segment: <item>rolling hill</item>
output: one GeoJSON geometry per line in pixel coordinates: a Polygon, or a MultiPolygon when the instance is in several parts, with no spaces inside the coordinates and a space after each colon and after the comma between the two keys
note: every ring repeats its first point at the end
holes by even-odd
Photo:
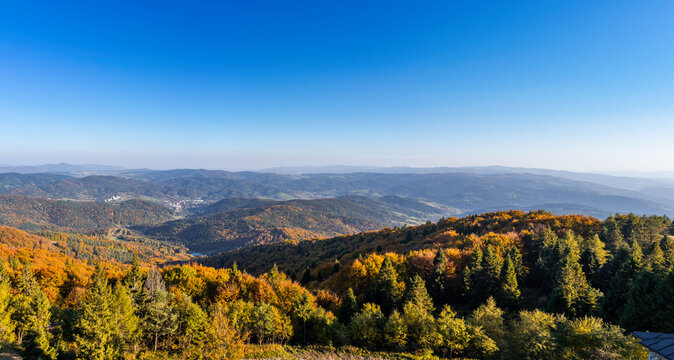
{"type": "Polygon", "coordinates": [[[79,201],[52,200],[31,198],[20,196],[14,196],[0,195],[0,224],[28,230],[53,230],[86,231],[112,227],[125,227],[139,224],[160,223],[174,218],[172,211],[160,204],[136,199],[115,203],[99,203],[79,201]]]}
{"type": "Polygon", "coordinates": [[[446,206],[428,204],[409,199],[394,197],[370,198],[354,196],[348,196],[341,198],[305,200],[295,200],[279,202],[261,200],[227,199],[197,210],[207,215],[166,222],[159,225],[136,226],[135,229],[150,237],[166,241],[175,241],[185,245],[192,251],[202,253],[213,253],[235,249],[240,247],[293,240],[299,241],[314,238],[321,238],[407,224],[416,224],[454,214],[459,211],[446,206]]]}

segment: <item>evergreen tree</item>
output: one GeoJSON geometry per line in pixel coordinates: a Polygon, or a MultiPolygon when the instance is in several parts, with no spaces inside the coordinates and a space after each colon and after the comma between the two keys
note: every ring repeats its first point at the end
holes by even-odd
{"type": "Polygon", "coordinates": [[[389,348],[393,349],[398,351],[403,349],[407,343],[407,328],[403,318],[397,310],[394,310],[387,320],[384,329],[384,338],[385,342],[389,348]]]}
{"type": "MultiPolygon", "coordinates": [[[[487,245],[486,249],[485,249],[482,261],[482,271],[483,275],[482,278],[485,282],[484,281],[484,285],[487,289],[487,295],[493,295],[497,291],[498,287],[502,265],[500,260],[498,256],[491,245],[487,245]]],[[[479,302],[486,300],[486,298],[479,302]]]]}
{"type": "Polygon", "coordinates": [[[638,275],[632,284],[627,295],[626,302],[620,315],[620,325],[629,331],[633,331],[637,330],[642,331],[661,331],[660,325],[663,319],[654,318],[652,315],[657,313],[662,305],[658,298],[661,294],[656,293],[660,288],[659,283],[663,281],[662,276],[655,272],[644,268],[638,275]]]}
{"type": "Polygon", "coordinates": [[[126,275],[124,279],[124,283],[129,289],[132,295],[132,296],[136,296],[141,290],[143,285],[144,280],[142,272],[140,268],[140,261],[137,253],[134,252],[132,261],[132,265],[130,269],[126,275]]]}
{"type": "Polygon", "coordinates": [[[430,292],[435,303],[440,304],[446,303],[447,299],[447,277],[446,273],[447,261],[444,251],[442,249],[438,249],[434,258],[433,265],[433,270],[428,285],[428,289],[430,292]]]}
{"type": "Polygon", "coordinates": [[[648,254],[645,258],[644,264],[647,268],[651,269],[656,272],[661,272],[666,270],[668,268],[664,253],[661,246],[661,240],[658,239],[652,243],[649,249],[648,254]]]}
{"type": "Polygon", "coordinates": [[[22,339],[23,355],[25,359],[46,360],[52,360],[56,359],[56,351],[50,343],[52,335],[48,332],[51,315],[50,309],[51,305],[45,293],[38,288],[30,298],[29,307],[29,312],[27,318],[27,322],[24,324],[25,328],[25,335],[22,339]]]}
{"type": "Polygon", "coordinates": [[[33,276],[30,266],[26,263],[21,273],[21,277],[17,285],[18,294],[11,300],[11,312],[10,319],[15,326],[16,340],[19,344],[23,342],[23,338],[28,328],[29,318],[34,312],[31,303],[33,298],[40,290],[38,285],[33,276]]]}
{"type": "Polygon", "coordinates": [[[503,304],[509,307],[516,307],[520,296],[520,294],[515,268],[509,254],[507,255],[501,271],[501,275],[499,297],[503,304]]]}
{"type": "Polygon", "coordinates": [[[205,312],[197,305],[193,303],[188,295],[184,295],[177,300],[176,311],[178,315],[177,320],[177,327],[175,332],[178,346],[182,355],[190,358],[194,357],[198,357],[200,351],[203,346],[203,342],[205,338],[206,330],[208,323],[208,318],[205,312]]]}
{"type": "Polygon", "coordinates": [[[503,316],[504,312],[497,306],[493,297],[490,297],[485,304],[483,304],[474,310],[468,319],[469,324],[474,327],[482,328],[487,336],[495,341],[499,348],[503,348],[505,345],[505,340],[506,330],[503,316]]]}
{"type": "Polygon", "coordinates": [[[608,254],[604,248],[604,244],[597,234],[582,241],[581,248],[580,261],[584,274],[595,283],[600,269],[606,262],[608,254]]]}
{"type": "Polygon", "coordinates": [[[642,255],[640,247],[634,242],[630,248],[625,243],[619,248],[608,269],[616,269],[613,273],[609,274],[609,283],[607,292],[601,303],[602,312],[604,319],[617,324],[621,315],[633,282],[642,267],[642,255]]]}
{"type": "Polygon", "coordinates": [[[582,316],[592,313],[597,310],[598,301],[602,295],[598,290],[591,287],[587,280],[580,264],[577,244],[572,236],[566,236],[562,239],[564,252],[563,258],[556,264],[557,272],[554,278],[553,288],[548,306],[551,311],[563,313],[572,316],[582,316]]]}
{"type": "Polygon", "coordinates": [[[142,292],[142,301],[140,311],[140,316],[146,340],[150,347],[156,351],[159,347],[160,341],[174,332],[176,328],[176,314],[171,303],[171,296],[166,290],[164,282],[160,272],[153,268],[148,274],[142,292]]]}
{"type": "Polygon", "coordinates": [[[113,337],[115,345],[117,349],[124,349],[129,346],[133,352],[138,351],[137,346],[140,339],[140,320],[137,315],[136,307],[131,296],[130,290],[127,287],[117,283],[112,294],[111,310],[112,310],[114,323],[113,330],[113,337]]]}
{"type": "Polygon", "coordinates": [[[355,296],[352,289],[349,288],[340,306],[338,314],[338,318],[342,324],[347,325],[350,321],[353,315],[358,312],[358,304],[355,296]]]}
{"type": "Polygon", "coordinates": [[[114,341],[114,316],[111,303],[112,297],[105,273],[100,263],[97,263],[91,278],[85,295],[79,307],[75,324],[75,341],[77,345],[79,359],[101,360],[114,359],[118,354],[120,349],[116,345],[114,341]]]}
{"type": "Polygon", "coordinates": [[[434,318],[425,306],[421,303],[411,302],[406,302],[403,308],[403,319],[408,332],[407,341],[408,345],[413,349],[429,349],[435,344],[436,336],[435,338],[434,318]]]}
{"type": "Polygon", "coordinates": [[[376,303],[380,305],[384,314],[388,314],[397,307],[402,295],[401,287],[398,281],[398,275],[389,257],[385,257],[380,268],[378,275],[371,287],[371,294],[376,303]]]}
{"type": "Polygon", "coordinates": [[[379,306],[371,303],[365,303],[360,313],[354,315],[349,326],[351,341],[355,344],[366,347],[371,347],[376,344],[380,344],[383,339],[383,329],[386,319],[379,306]]]}
{"type": "Polygon", "coordinates": [[[452,358],[454,353],[463,350],[467,347],[471,337],[465,322],[463,319],[457,317],[455,312],[451,308],[450,306],[446,305],[441,311],[437,320],[436,321],[436,327],[438,335],[435,346],[445,357],[448,353],[450,359],[452,358]]]}
{"type": "Polygon", "coordinates": [[[410,284],[406,288],[405,301],[413,303],[421,307],[426,311],[430,313],[434,312],[434,307],[433,302],[426,290],[425,284],[423,280],[419,275],[415,275],[412,279],[410,284]]]}

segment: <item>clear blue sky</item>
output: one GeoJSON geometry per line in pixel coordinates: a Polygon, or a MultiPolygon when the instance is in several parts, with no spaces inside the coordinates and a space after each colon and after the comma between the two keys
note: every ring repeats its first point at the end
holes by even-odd
{"type": "Polygon", "coordinates": [[[286,165],[397,165],[424,166],[505,165],[585,170],[674,170],[674,1],[590,1],[584,0],[472,1],[309,1],[305,2],[259,1],[111,1],[3,1],[0,5],[0,164],[35,164],[49,162],[92,163],[155,168],[191,167],[249,169],[286,165]]]}

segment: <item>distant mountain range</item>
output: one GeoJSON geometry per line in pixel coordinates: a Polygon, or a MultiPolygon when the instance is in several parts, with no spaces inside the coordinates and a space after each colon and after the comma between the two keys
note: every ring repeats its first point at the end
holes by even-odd
{"type": "Polygon", "coordinates": [[[150,237],[184,243],[199,252],[215,252],[254,244],[332,236],[406,224],[417,224],[443,217],[503,210],[546,210],[559,214],[577,213],[603,218],[614,213],[674,215],[674,180],[638,178],[551,170],[496,167],[448,168],[395,168],[375,169],[336,167],[332,173],[328,168],[301,168],[303,173],[294,173],[288,169],[268,169],[275,172],[234,172],[219,170],[187,169],[164,170],[126,169],[93,165],[56,164],[21,169],[46,170],[48,172],[16,172],[0,173],[0,195],[8,195],[0,200],[0,224],[32,229],[39,228],[102,229],[115,226],[132,227],[150,237]]]}

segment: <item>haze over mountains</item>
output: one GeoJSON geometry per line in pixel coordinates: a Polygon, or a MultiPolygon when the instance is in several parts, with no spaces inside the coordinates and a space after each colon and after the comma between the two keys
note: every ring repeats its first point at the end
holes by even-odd
{"type": "Polygon", "coordinates": [[[188,169],[165,170],[127,169],[109,166],[56,164],[43,166],[6,168],[0,176],[0,223],[26,229],[64,229],[88,231],[112,228],[125,228],[147,237],[185,244],[195,252],[212,253],[258,244],[333,236],[395,226],[419,224],[447,217],[501,210],[545,210],[559,214],[584,214],[603,218],[614,213],[674,215],[674,180],[622,177],[600,174],[537,169],[497,167],[443,168],[363,168],[359,167],[275,168],[265,172],[188,169]]]}

